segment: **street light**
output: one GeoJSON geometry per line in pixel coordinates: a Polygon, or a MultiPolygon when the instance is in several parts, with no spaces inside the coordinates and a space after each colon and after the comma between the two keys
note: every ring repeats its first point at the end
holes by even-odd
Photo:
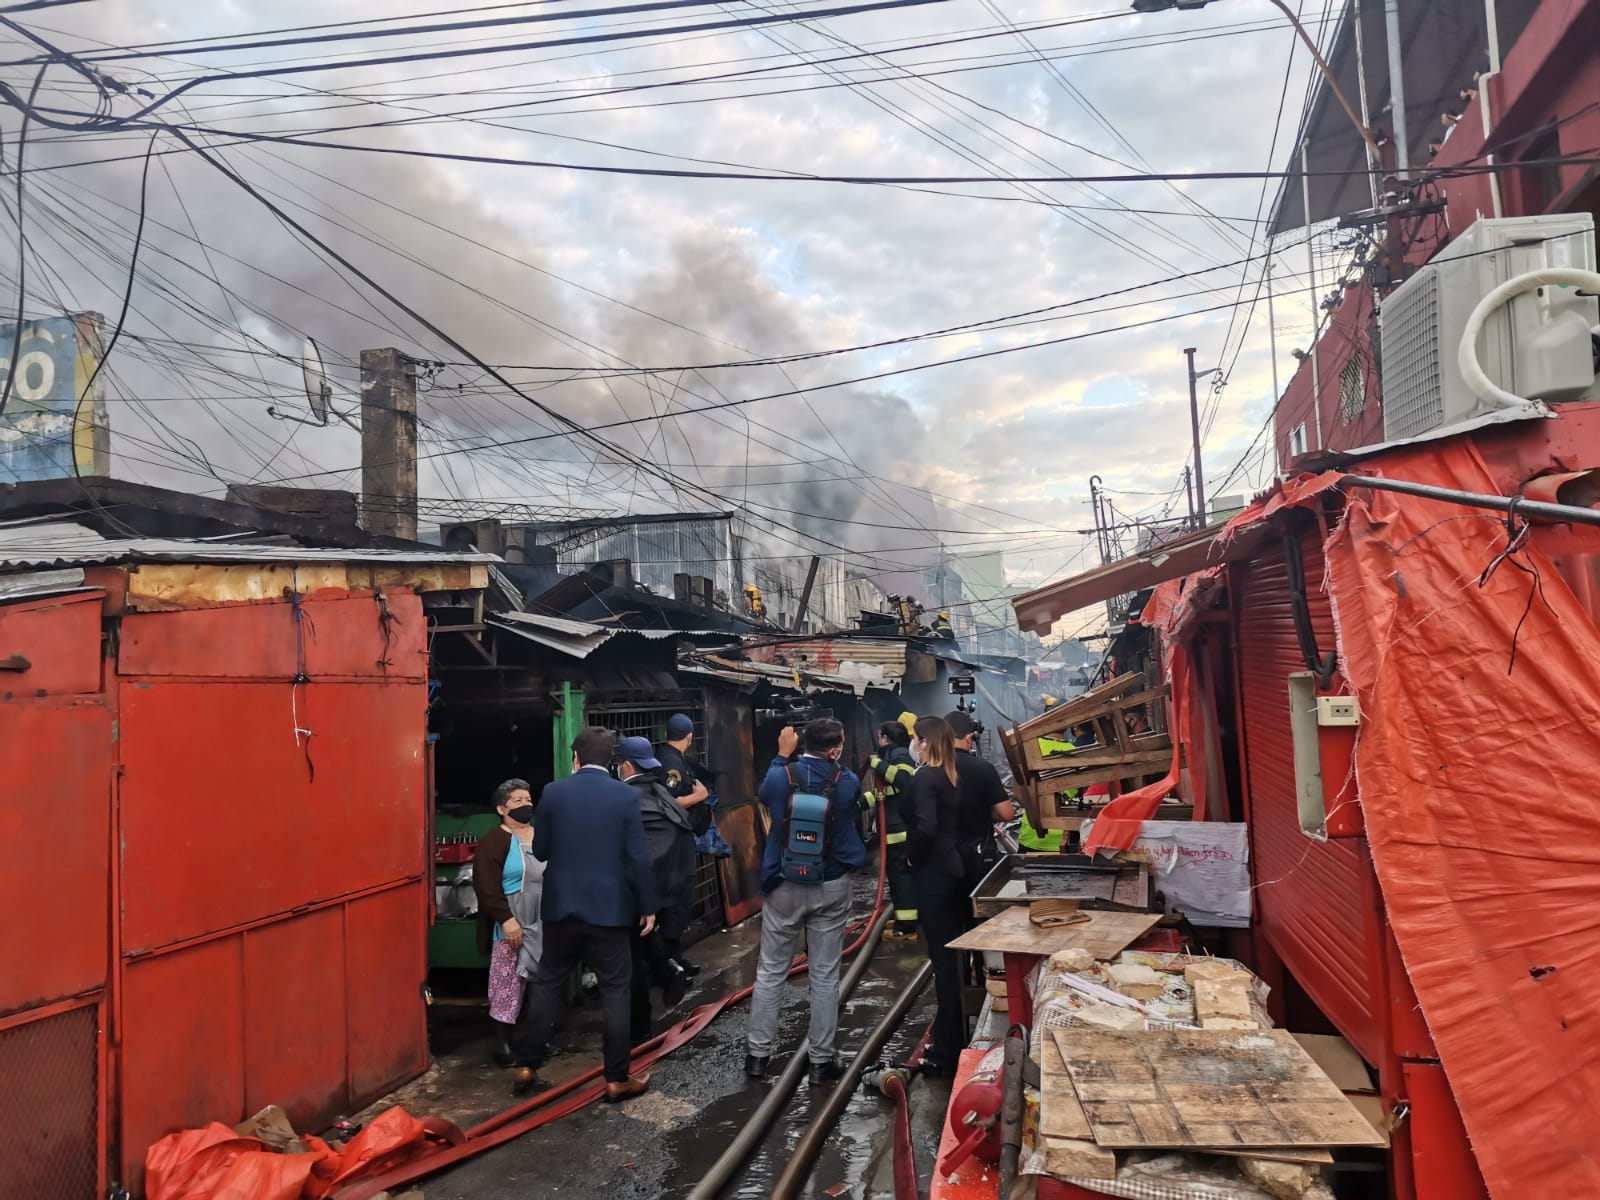
{"type": "MultiPolygon", "coordinates": [[[[1308,49],[1325,80],[1373,155],[1373,162],[1380,162],[1381,158],[1376,140],[1338,83],[1330,66],[1323,57],[1315,43],[1283,0],[1270,0],[1289,21],[1308,49]]],[[[1136,13],[1149,14],[1171,10],[1188,11],[1201,9],[1213,0],[1133,0],[1131,7],[1136,13]]]]}

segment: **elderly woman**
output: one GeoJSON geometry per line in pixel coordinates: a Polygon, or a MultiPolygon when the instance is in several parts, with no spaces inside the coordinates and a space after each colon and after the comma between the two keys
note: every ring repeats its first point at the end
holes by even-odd
{"type": "Polygon", "coordinates": [[[473,884],[478,900],[478,936],[480,951],[490,955],[488,990],[491,1018],[501,1026],[501,1040],[494,1059],[502,1065],[512,1065],[509,1035],[520,1013],[527,981],[533,977],[541,954],[540,902],[545,865],[533,855],[533,824],[535,808],[529,783],[521,779],[508,779],[495,789],[493,800],[502,823],[479,839],[474,857],[473,884]]]}

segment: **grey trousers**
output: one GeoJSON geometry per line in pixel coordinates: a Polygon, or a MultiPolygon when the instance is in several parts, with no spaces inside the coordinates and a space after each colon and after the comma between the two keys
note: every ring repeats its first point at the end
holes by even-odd
{"type": "Polygon", "coordinates": [[[851,894],[850,879],[846,877],[818,884],[780,883],[764,900],[760,950],[747,1035],[749,1053],[765,1058],[773,1053],[785,983],[802,929],[806,934],[810,1002],[809,1057],[816,1064],[833,1060],[839,1010],[840,963],[851,894]]]}

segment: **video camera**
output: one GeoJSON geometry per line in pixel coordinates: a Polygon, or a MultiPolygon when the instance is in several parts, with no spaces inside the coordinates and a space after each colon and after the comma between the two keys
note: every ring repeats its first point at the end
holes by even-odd
{"type": "Polygon", "coordinates": [[[783,708],[759,708],[754,710],[754,718],[757,723],[763,725],[783,724],[801,731],[810,721],[823,718],[833,718],[835,714],[831,708],[820,707],[803,701],[796,701],[783,708]]]}
{"type": "Polygon", "coordinates": [[[985,726],[976,716],[977,707],[976,702],[967,698],[975,695],[977,688],[977,678],[971,675],[961,676],[952,675],[947,678],[947,687],[950,694],[957,697],[957,711],[967,713],[972,719],[976,737],[980,742],[985,732],[985,726]]]}

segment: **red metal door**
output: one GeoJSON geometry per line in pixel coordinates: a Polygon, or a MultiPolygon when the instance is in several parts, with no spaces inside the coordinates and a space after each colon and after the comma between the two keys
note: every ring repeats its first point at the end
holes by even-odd
{"type": "MultiPolygon", "coordinates": [[[[1237,655],[1245,735],[1251,845],[1258,926],[1271,947],[1312,999],[1371,1063],[1380,1063],[1384,1038],[1372,1011],[1367,934],[1367,876],[1364,838],[1317,842],[1300,831],[1287,686],[1288,674],[1308,669],[1297,638],[1285,554],[1278,547],[1235,569],[1233,584],[1239,610],[1237,655]]],[[[1317,649],[1324,655],[1335,648],[1334,626],[1328,597],[1321,586],[1324,570],[1319,529],[1312,525],[1298,538],[1317,649]]]]}
{"type": "Polygon", "coordinates": [[[94,591],[0,606],[0,658],[12,668],[0,674],[0,906],[0,1094],[0,1123],[10,1150],[0,1156],[0,1196],[48,1200],[77,1200],[103,1190],[107,1181],[105,1041],[112,781],[112,717],[101,689],[101,592],[94,591]]]}
{"type": "Polygon", "coordinates": [[[312,1129],[426,1069],[425,944],[427,902],[424,623],[417,597],[397,593],[382,611],[371,595],[324,596],[298,606],[276,602],[125,617],[120,659],[121,865],[128,883],[121,915],[126,958],[122,1143],[128,1180],[137,1181],[144,1148],[168,1131],[213,1120],[236,1121],[268,1103],[281,1104],[299,1128],[312,1129]]]}

